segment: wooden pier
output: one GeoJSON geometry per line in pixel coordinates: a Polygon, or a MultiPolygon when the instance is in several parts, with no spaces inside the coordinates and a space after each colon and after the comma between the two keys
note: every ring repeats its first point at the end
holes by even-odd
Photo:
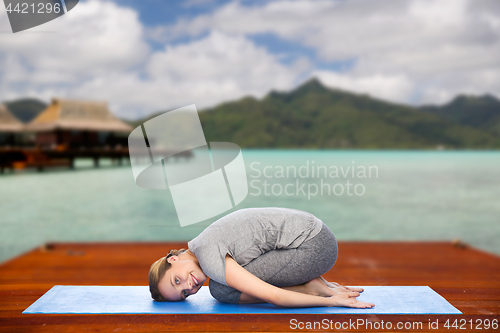
{"type": "Polygon", "coordinates": [[[92,158],[95,167],[99,167],[99,158],[111,158],[112,161],[117,161],[121,166],[123,158],[128,158],[128,148],[98,148],[76,149],[50,149],[28,148],[0,148],[0,173],[5,169],[20,169],[35,168],[41,172],[46,168],[65,166],[70,168],[74,168],[74,161],[78,158],[92,158]]]}
{"type": "Polygon", "coordinates": [[[363,319],[373,322],[396,322],[423,323],[422,329],[393,329],[389,331],[420,332],[462,332],[477,331],[481,332],[500,331],[490,326],[493,320],[500,320],[500,257],[471,248],[460,243],[444,242],[339,242],[339,258],[333,269],[325,275],[329,280],[348,285],[428,285],[461,311],[463,315],[292,315],[285,314],[269,315],[256,314],[187,315],[137,315],[23,314],[21,313],[54,285],[147,285],[147,274],[150,264],[172,248],[186,247],[186,243],[61,243],[47,244],[0,265],[0,332],[164,332],[168,331],[195,332],[297,331],[290,328],[290,319],[296,319],[303,322],[324,320],[345,321],[363,319]],[[472,322],[474,326],[483,329],[463,330],[443,326],[449,318],[451,325],[456,318],[460,328],[460,321],[472,322]],[[439,329],[428,330],[428,322],[439,321],[439,329]],[[489,329],[485,329],[486,319],[490,324],[489,329]]]}
{"type": "MultiPolygon", "coordinates": [[[[107,147],[92,147],[77,149],[68,149],[64,147],[51,149],[29,148],[4,148],[0,147],[0,173],[7,169],[16,170],[35,168],[40,171],[53,167],[62,167],[75,168],[75,159],[84,159],[82,158],[92,159],[94,167],[100,167],[100,158],[107,158],[111,159],[112,163],[117,163],[121,166],[124,158],[129,160],[129,148],[117,147],[113,148],[107,147]]],[[[184,151],[171,156],[166,159],[189,158],[193,157],[192,151],[184,151]]],[[[160,151],[166,156],[168,155],[168,151],[160,151]]],[[[149,160],[149,155],[143,157],[149,160]]]]}

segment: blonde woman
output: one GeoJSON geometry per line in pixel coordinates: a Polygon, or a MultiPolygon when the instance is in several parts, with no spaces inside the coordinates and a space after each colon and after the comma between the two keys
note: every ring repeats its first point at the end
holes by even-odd
{"type": "Polygon", "coordinates": [[[231,303],[250,303],[265,302],[284,307],[305,307],[334,306],[364,308],[372,308],[374,304],[355,300],[364,289],[346,287],[326,281],[322,276],[332,268],[337,258],[337,243],[333,234],[325,224],[310,213],[289,208],[249,208],[234,212],[218,220],[205,229],[200,235],[188,243],[188,249],[173,250],[165,257],[161,258],[151,265],[149,273],[149,282],[152,298],[157,301],[181,301],[198,291],[209,276],[209,289],[213,297],[222,302],[231,303]]]}

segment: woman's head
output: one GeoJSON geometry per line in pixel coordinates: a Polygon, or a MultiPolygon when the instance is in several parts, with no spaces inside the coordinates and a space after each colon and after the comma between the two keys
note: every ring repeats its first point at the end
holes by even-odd
{"type": "Polygon", "coordinates": [[[193,254],[185,249],[171,250],[167,256],[158,260],[151,265],[149,273],[149,285],[152,298],[157,301],[174,301],[183,300],[190,295],[196,293],[202,285],[207,279],[206,275],[202,271],[196,258],[193,254]]]}

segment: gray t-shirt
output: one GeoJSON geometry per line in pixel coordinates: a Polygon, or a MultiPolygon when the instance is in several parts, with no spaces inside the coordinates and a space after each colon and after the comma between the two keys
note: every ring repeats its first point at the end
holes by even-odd
{"type": "Polygon", "coordinates": [[[291,249],[299,247],[302,243],[317,235],[321,230],[323,223],[312,214],[299,210],[284,208],[249,208],[236,211],[221,218],[209,226],[198,236],[188,243],[189,250],[195,254],[204,273],[212,279],[222,284],[227,285],[225,278],[225,257],[228,253],[237,263],[243,267],[256,258],[269,251],[277,249],[291,249]]]}

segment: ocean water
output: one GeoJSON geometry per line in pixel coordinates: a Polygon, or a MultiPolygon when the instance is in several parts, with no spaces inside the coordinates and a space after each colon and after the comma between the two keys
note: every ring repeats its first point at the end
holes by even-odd
{"type": "MultiPolygon", "coordinates": [[[[246,199],[235,208],[276,206],[294,208],[309,211],[325,222],[340,240],[460,240],[482,250],[500,254],[500,152],[482,151],[340,151],[318,150],[243,150],[250,192],[246,199]]],[[[78,159],[75,170],[59,169],[39,173],[32,171],[0,174],[0,263],[49,241],[159,241],[188,240],[198,235],[203,229],[222,215],[190,226],[180,227],[169,190],[146,190],[135,185],[130,165],[116,166],[104,160],[101,168],[93,168],[91,161],[78,159]]],[[[186,163],[181,160],[167,163],[186,163]]]]}

